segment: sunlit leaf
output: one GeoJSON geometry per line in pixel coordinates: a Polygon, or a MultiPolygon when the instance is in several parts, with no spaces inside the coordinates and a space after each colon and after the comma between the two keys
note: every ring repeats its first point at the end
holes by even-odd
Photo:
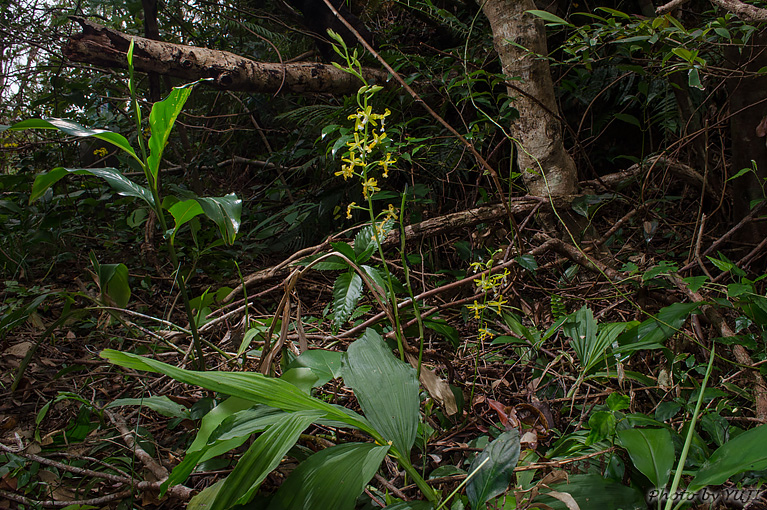
{"type": "Polygon", "coordinates": [[[195,82],[178,87],[174,87],[167,98],[154,104],[150,113],[149,120],[151,135],[148,144],[150,151],[147,162],[151,177],[156,183],[163,151],[166,145],[171,131],[176,120],[191,92],[191,87],[198,82],[195,82]]]}
{"type": "Polygon", "coordinates": [[[94,129],[86,128],[73,121],[57,118],[51,118],[49,119],[28,119],[14,124],[10,126],[0,125],[0,132],[6,131],[18,131],[32,129],[40,129],[59,130],[69,135],[77,137],[93,137],[99,139],[116,146],[126,152],[143,165],[143,163],[137,155],[126,138],[122,135],[103,129],[94,129]]]}
{"type": "Polygon", "coordinates": [[[139,198],[143,200],[152,207],[154,207],[154,200],[150,191],[146,188],[132,181],[126,177],[118,170],[114,168],[80,169],[76,169],[57,167],[46,173],[38,175],[35,179],[29,201],[32,203],[42,196],[46,190],[68,174],[91,175],[99,177],[106,181],[111,187],[121,195],[139,198]]]}
{"type": "Polygon", "coordinates": [[[182,369],[153,359],[109,349],[100,352],[100,356],[114,364],[128,368],[164,374],[178,381],[229,395],[290,412],[305,410],[314,410],[323,411],[328,418],[342,422],[351,427],[360,429],[376,437],[381,437],[366,419],[351,410],[325,402],[307,395],[287,381],[267,377],[258,373],[246,372],[232,372],[194,371],[182,369]]]}

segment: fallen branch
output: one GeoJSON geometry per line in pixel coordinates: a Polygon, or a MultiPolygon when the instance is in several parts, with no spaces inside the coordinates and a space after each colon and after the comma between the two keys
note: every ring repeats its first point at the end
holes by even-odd
{"type": "MultiPolygon", "coordinates": [[[[162,42],[126,34],[73,15],[72,19],[81,25],[83,32],[70,37],[62,50],[65,57],[72,61],[113,68],[127,68],[127,50],[132,39],[135,45],[133,60],[135,69],[142,72],[152,72],[191,81],[210,77],[215,86],[224,90],[270,93],[276,93],[282,90],[299,93],[325,93],[348,94],[355,93],[361,85],[356,77],[332,66],[319,63],[266,63],[254,61],[229,52],[162,42]]],[[[399,86],[392,80],[388,80],[388,73],[373,69],[365,68],[362,73],[369,85],[376,84],[391,90],[399,86]]]]}
{"type": "MultiPolygon", "coordinates": [[[[495,204],[449,214],[425,220],[405,227],[405,235],[406,241],[436,236],[453,232],[458,229],[469,227],[482,223],[499,220],[506,217],[506,208],[500,204],[495,204]]],[[[244,284],[248,289],[261,282],[277,278],[285,278],[290,272],[289,264],[293,261],[324,249],[327,243],[300,250],[300,256],[294,255],[282,263],[272,267],[261,270],[245,278],[244,284]]],[[[513,214],[521,214],[532,210],[540,205],[545,199],[538,197],[525,196],[511,201],[509,208],[513,214]]],[[[399,232],[395,230],[389,233],[382,243],[385,248],[400,245],[399,232]]],[[[236,288],[225,298],[224,302],[229,302],[236,296],[242,294],[242,284],[236,288]]]]}

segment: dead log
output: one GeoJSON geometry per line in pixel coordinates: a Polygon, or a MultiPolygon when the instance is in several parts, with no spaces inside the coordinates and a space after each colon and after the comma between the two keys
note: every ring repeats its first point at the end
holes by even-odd
{"type": "MultiPolygon", "coordinates": [[[[131,40],[134,41],[133,63],[136,70],[142,72],[152,72],[189,81],[205,78],[212,79],[212,84],[221,89],[236,91],[267,93],[276,93],[281,91],[297,93],[324,93],[345,94],[356,93],[362,84],[352,75],[330,65],[303,62],[286,64],[257,62],[229,52],[163,42],[130,35],[100,25],[73,15],[72,19],[80,24],[83,31],[70,37],[62,49],[64,56],[71,61],[112,68],[127,68],[127,51],[131,40]]],[[[391,89],[399,86],[386,72],[364,67],[363,74],[369,85],[378,85],[391,89]]]]}

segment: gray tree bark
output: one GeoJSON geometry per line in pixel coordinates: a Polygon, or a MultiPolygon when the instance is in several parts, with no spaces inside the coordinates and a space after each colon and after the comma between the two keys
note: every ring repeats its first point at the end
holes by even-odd
{"type": "Polygon", "coordinates": [[[521,116],[509,128],[518,148],[517,162],[530,195],[555,198],[564,198],[577,192],[577,174],[574,161],[564,148],[561,124],[558,119],[558,108],[548,62],[540,56],[547,56],[546,35],[542,21],[525,11],[537,8],[532,0],[477,0],[489,21],[493,34],[494,46],[500,58],[503,72],[510,80],[518,77],[521,81],[509,82],[508,95],[516,98],[513,104],[521,116]]]}

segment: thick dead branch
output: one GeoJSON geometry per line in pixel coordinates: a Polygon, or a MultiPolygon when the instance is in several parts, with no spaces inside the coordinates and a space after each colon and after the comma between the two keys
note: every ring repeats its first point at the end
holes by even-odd
{"type": "MultiPolygon", "coordinates": [[[[284,91],[300,93],[326,93],[347,94],[356,92],[362,84],[354,76],[332,66],[318,63],[294,63],[282,64],[257,62],[228,52],[168,43],[125,34],[105,27],[79,17],[71,17],[81,25],[84,32],[71,36],[63,48],[63,54],[72,61],[113,68],[127,68],[127,51],[132,38],[135,43],[133,62],[135,69],[142,72],[153,72],[190,81],[211,77],[216,87],[227,90],[269,93],[284,91]]],[[[362,72],[369,84],[377,84],[390,89],[398,86],[394,80],[389,80],[388,73],[366,68],[362,72]]]]}
{"type": "MultiPolygon", "coordinates": [[[[582,182],[581,186],[602,189],[617,188],[622,185],[640,178],[648,172],[657,171],[668,171],[684,182],[699,189],[704,188],[704,177],[693,168],[683,163],[664,156],[654,156],[641,163],[635,164],[623,171],[603,176],[599,179],[582,182]]],[[[714,201],[719,199],[718,193],[712,189],[711,184],[705,184],[705,191],[714,201]]]]}
{"type": "MultiPolygon", "coordinates": [[[[501,204],[495,204],[458,212],[430,219],[405,227],[405,236],[407,241],[428,237],[432,237],[452,232],[458,229],[469,227],[489,221],[497,221],[506,217],[507,209],[501,204]]],[[[290,272],[289,263],[300,257],[292,257],[287,261],[276,266],[259,271],[245,278],[244,284],[248,289],[260,282],[277,278],[285,278],[290,272]]],[[[528,196],[513,200],[509,205],[509,210],[514,214],[521,214],[531,211],[542,202],[543,198],[528,196]]],[[[392,231],[383,242],[384,247],[399,246],[399,231],[392,231]]],[[[301,250],[301,258],[321,250],[326,242],[321,245],[301,250]]],[[[228,302],[237,296],[242,294],[242,284],[231,292],[223,302],[228,302]]]]}

